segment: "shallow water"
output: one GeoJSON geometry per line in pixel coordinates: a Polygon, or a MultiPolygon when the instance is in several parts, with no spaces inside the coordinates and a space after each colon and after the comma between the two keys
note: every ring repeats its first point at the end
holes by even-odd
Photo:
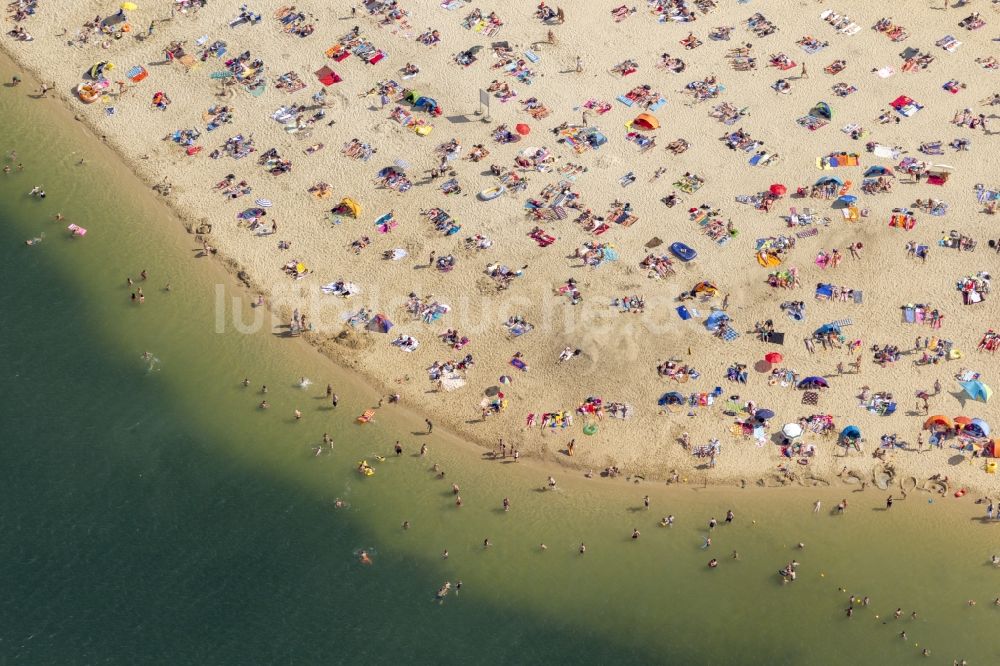
{"type": "Polygon", "coordinates": [[[548,471],[530,463],[482,462],[478,450],[441,434],[418,436],[420,416],[385,408],[370,427],[352,421],[376,397],[305,347],[266,327],[254,334],[216,333],[218,288],[226,304],[238,292],[214,262],[193,259],[195,245],[148,192],[60,112],[42,133],[41,104],[22,90],[2,89],[0,151],[16,149],[26,171],[0,178],[0,302],[4,323],[0,346],[0,423],[4,423],[0,560],[4,569],[0,654],[2,663],[227,663],[376,661],[520,663],[562,660],[588,663],[809,664],[906,663],[930,647],[934,662],[998,663],[1000,574],[986,563],[1000,547],[1000,524],[982,525],[971,501],[917,494],[882,512],[883,495],[847,491],[693,489],[576,478],[557,472],[559,491],[541,492],[548,471]],[[132,305],[124,278],[146,268],[146,304],[132,305]],[[731,507],[737,521],[714,530],[712,548],[702,549],[709,517],[722,518],[731,507]],[[802,563],[797,582],[784,586],[775,571],[794,557],[802,563]],[[873,605],[847,620],[848,595],[871,595],[873,605]],[[462,591],[436,604],[433,594],[444,581],[463,581],[462,591]],[[331,380],[343,400],[337,411],[327,408],[321,392],[331,380]],[[335,438],[335,453],[312,456],[324,430],[335,438]],[[64,227],[70,220],[90,229],[84,239],[68,239],[64,227]],[[363,479],[353,468],[362,457],[376,466],[376,476],[363,479]],[[852,503],[846,516],[830,516],[827,510],[845,495],[852,503]],[[50,194],[43,202],[25,196],[36,183],[50,194]],[[455,508],[450,482],[460,483],[464,507],[455,508]],[[655,526],[667,512],[678,516],[675,528],[655,526]],[[360,548],[374,553],[371,567],[357,562],[360,548]],[[271,410],[256,409],[266,382],[271,410]],[[22,243],[44,230],[46,239],[36,248],[22,243]],[[406,445],[404,457],[390,455],[396,438],[406,445]],[[141,355],[147,350],[159,360],[153,371],[141,355]],[[447,470],[445,480],[434,479],[433,462],[447,470]],[[814,516],[810,506],[820,496],[826,507],[814,516]],[[295,386],[301,375],[315,382],[307,390],[295,386]],[[882,623],[899,606],[905,619],[882,623]],[[414,455],[422,441],[431,447],[425,458],[414,455]],[[645,494],[652,496],[651,512],[640,509],[645,494]]]}

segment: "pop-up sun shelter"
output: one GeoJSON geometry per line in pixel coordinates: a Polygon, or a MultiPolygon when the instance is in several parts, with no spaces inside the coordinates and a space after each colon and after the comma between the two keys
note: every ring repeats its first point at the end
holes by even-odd
{"type": "Polygon", "coordinates": [[[366,326],[367,330],[382,333],[388,333],[393,324],[388,318],[381,314],[376,314],[369,322],[366,326]]]}
{"type": "Polygon", "coordinates": [[[353,199],[345,196],[336,207],[331,212],[336,215],[348,215],[356,219],[360,215],[362,210],[360,205],[353,199]]]}
{"type": "Polygon", "coordinates": [[[316,70],[315,74],[318,80],[325,86],[329,86],[342,81],[342,78],[327,66],[323,66],[318,70],[316,70]]]}
{"type": "Polygon", "coordinates": [[[811,115],[818,117],[826,118],[828,120],[832,120],[832,109],[828,103],[821,101],[816,104],[810,112],[811,115]]]}
{"type": "Polygon", "coordinates": [[[90,68],[89,73],[90,77],[95,80],[102,78],[105,72],[108,72],[114,69],[114,64],[108,61],[102,61],[95,64],[90,68]]]}
{"type": "Polygon", "coordinates": [[[685,403],[685,399],[683,395],[678,392],[668,392],[661,396],[658,401],[658,405],[661,406],[676,404],[681,405],[685,403]]]}
{"type": "Polygon", "coordinates": [[[974,379],[973,381],[959,382],[965,393],[974,400],[980,401],[986,403],[992,395],[992,389],[980,381],[974,379]]]}
{"type": "Polygon", "coordinates": [[[645,130],[649,131],[658,129],[660,125],[659,121],[653,116],[647,113],[642,113],[635,118],[632,124],[636,129],[645,130]]]}

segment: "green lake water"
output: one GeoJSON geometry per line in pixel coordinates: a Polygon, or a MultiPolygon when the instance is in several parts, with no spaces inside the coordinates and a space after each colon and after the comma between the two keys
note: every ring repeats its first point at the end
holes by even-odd
{"type": "Polygon", "coordinates": [[[1000,663],[1000,574],[987,561],[1000,547],[1000,523],[984,525],[973,502],[916,494],[883,512],[883,495],[842,489],[770,491],[690,488],[582,478],[558,471],[559,491],[540,491],[550,471],[530,462],[484,462],[478,450],[444,434],[421,436],[422,418],[395,406],[381,409],[375,425],[357,426],[353,418],[378,397],[298,341],[281,338],[269,325],[254,333],[216,332],[219,297],[229,313],[234,296],[248,319],[252,309],[213,260],[195,258],[196,244],[145,188],[50,100],[31,100],[25,86],[0,89],[0,153],[16,150],[25,170],[0,177],[0,425],[0,560],[4,582],[0,603],[0,664],[473,663],[827,664],[1000,663]],[[125,278],[149,270],[143,305],[131,304],[125,278]],[[730,507],[738,514],[734,523],[714,529],[712,548],[702,548],[710,517],[722,518],[730,507]],[[775,571],[794,557],[801,562],[798,581],[784,586],[775,571]],[[461,593],[436,603],[435,592],[444,581],[463,581],[461,593]],[[357,461],[387,455],[370,479],[356,474],[357,461]],[[870,595],[872,604],[845,618],[849,594],[870,595]],[[333,382],[343,402],[335,411],[321,398],[326,382],[333,382]],[[335,438],[334,453],[312,456],[325,431],[335,438]],[[851,502],[846,516],[831,516],[828,510],[845,495],[851,502]],[[68,221],[89,228],[85,239],[68,238],[68,221]],[[260,384],[268,384],[271,410],[258,410],[260,384]],[[460,483],[464,506],[456,509],[450,483],[460,483]],[[48,190],[45,201],[26,196],[36,183],[48,190]],[[371,567],[357,561],[359,548],[374,553],[371,567]],[[667,513],[677,516],[673,529],[655,525],[667,513]],[[34,248],[22,242],[43,232],[46,240],[34,248]],[[407,450],[397,459],[390,450],[398,438],[407,450]],[[300,375],[316,382],[306,390],[295,386],[300,375]],[[442,481],[429,468],[436,462],[447,472],[442,481]],[[431,448],[424,458],[415,455],[422,442],[431,448]]]}

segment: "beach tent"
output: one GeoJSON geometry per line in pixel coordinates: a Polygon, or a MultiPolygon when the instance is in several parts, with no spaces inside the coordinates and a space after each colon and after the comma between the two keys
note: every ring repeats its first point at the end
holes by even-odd
{"type": "Polygon", "coordinates": [[[658,129],[660,125],[659,121],[653,115],[646,113],[641,113],[633,121],[632,126],[638,129],[649,131],[658,129]]]}
{"type": "Polygon", "coordinates": [[[661,396],[658,401],[658,405],[661,406],[676,404],[681,405],[685,403],[685,398],[680,392],[668,392],[661,396]]]}
{"type": "Polygon", "coordinates": [[[718,310],[712,312],[707,318],[705,322],[705,327],[710,331],[714,331],[731,318],[723,312],[718,310]]]}
{"type": "Polygon", "coordinates": [[[822,117],[828,120],[832,120],[832,109],[828,103],[821,101],[816,104],[810,112],[810,114],[818,117],[822,117]]]}
{"type": "Polygon", "coordinates": [[[987,402],[992,395],[992,389],[980,381],[974,380],[975,381],[960,382],[960,384],[967,395],[973,399],[978,401],[987,402]]]}
{"type": "Polygon", "coordinates": [[[817,186],[832,182],[842,187],[844,185],[844,181],[841,178],[833,176],[825,176],[816,181],[815,185],[817,186]]]}
{"type": "Polygon", "coordinates": [[[393,324],[388,318],[381,314],[376,314],[366,326],[367,330],[382,333],[388,333],[393,324]]]}
{"type": "Polygon", "coordinates": [[[852,440],[856,440],[861,438],[861,431],[857,426],[853,425],[849,425],[842,430],[840,434],[841,438],[846,439],[852,440]]]}
{"type": "Polygon", "coordinates": [[[799,381],[798,388],[818,388],[816,387],[828,388],[829,384],[824,378],[816,376],[811,376],[799,381]]]}
{"type": "Polygon", "coordinates": [[[928,418],[924,423],[923,428],[926,429],[931,429],[934,427],[939,426],[947,428],[952,428],[953,424],[951,420],[942,415],[935,415],[928,418]]]}
{"type": "Polygon", "coordinates": [[[104,73],[114,70],[114,64],[108,61],[102,61],[95,64],[90,68],[89,73],[90,77],[95,80],[102,78],[104,73]]]}
{"type": "Polygon", "coordinates": [[[965,416],[958,416],[953,419],[953,423],[956,425],[966,426],[972,423],[972,418],[965,416]]]}
{"type": "Polygon", "coordinates": [[[692,293],[696,294],[706,294],[710,296],[714,296],[717,293],[718,289],[714,283],[703,281],[696,284],[692,290],[692,293]]]}
{"type": "Polygon", "coordinates": [[[990,426],[983,420],[978,418],[973,420],[963,428],[963,430],[984,438],[990,434],[990,426]]]}
{"type": "Polygon", "coordinates": [[[826,335],[831,333],[840,334],[841,332],[840,326],[834,323],[827,323],[818,328],[814,333],[814,335],[826,335]]]}
{"type": "Polygon", "coordinates": [[[358,218],[362,211],[361,206],[353,199],[345,196],[336,207],[331,212],[336,215],[348,215],[354,218],[358,218]]]}
{"type": "Polygon", "coordinates": [[[760,409],[756,411],[754,416],[758,421],[764,421],[772,418],[775,416],[775,412],[772,410],[764,408],[766,409],[760,409]]]}
{"type": "Polygon", "coordinates": [[[342,78],[327,66],[324,66],[314,72],[318,80],[325,86],[329,86],[342,81],[342,78]]]}
{"type": "Polygon", "coordinates": [[[425,108],[431,110],[438,107],[438,103],[433,99],[425,96],[421,96],[413,103],[415,107],[421,108],[425,108]]]}
{"type": "Polygon", "coordinates": [[[417,100],[424,96],[416,90],[410,90],[404,98],[405,101],[411,104],[416,104],[417,100]]]}
{"type": "Polygon", "coordinates": [[[884,175],[893,176],[894,174],[890,168],[878,165],[873,165],[866,170],[863,175],[866,177],[880,176],[884,175]]]}

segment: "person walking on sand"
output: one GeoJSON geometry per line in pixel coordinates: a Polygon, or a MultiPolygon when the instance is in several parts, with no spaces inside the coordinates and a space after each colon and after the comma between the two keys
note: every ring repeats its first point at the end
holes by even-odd
{"type": "Polygon", "coordinates": [[[821,500],[816,500],[813,506],[813,511],[811,511],[815,514],[820,512],[821,508],[821,500]]]}
{"type": "Polygon", "coordinates": [[[580,56],[576,56],[575,69],[576,73],[582,73],[583,71],[583,67],[582,60],[580,56]]]}
{"type": "Polygon", "coordinates": [[[425,423],[427,427],[427,433],[431,435],[433,428],[433,424],[429,419],[425,419],[425,423]]]}
{"type": "Polygon", "coordinates": [[[801,72],[798,78],[801,79],[805,79],[809,78],[808,73],[805,62],[804,61],[801,68],[801,72]]]}

